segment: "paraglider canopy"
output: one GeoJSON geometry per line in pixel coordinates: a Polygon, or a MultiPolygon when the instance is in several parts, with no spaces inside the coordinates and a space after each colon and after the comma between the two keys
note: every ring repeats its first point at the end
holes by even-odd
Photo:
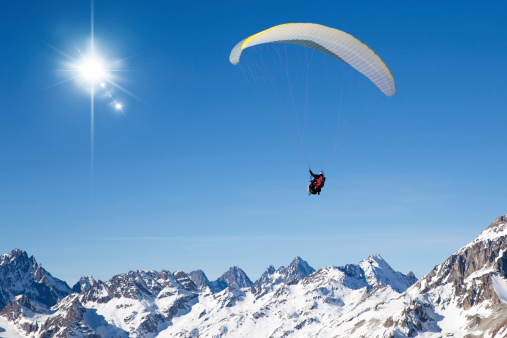
{"type": "Polygon", "coordinates": [[[231,63],[235,65],[239,63],[242,51],[246,48],[261,44],[270,43],[289,43],[304,46],[327,54],[345,62],[357,70],[369,79],[387,96],[393,96],[396,92],[396,88],[394,80],[389,70],[385,64],[375,52],[366,45],[351,35],[339,30],[318,24],[308,23],[290,23],[276,26],[253,35],[239,42],[232,50],[229,59],[231,63]]]}

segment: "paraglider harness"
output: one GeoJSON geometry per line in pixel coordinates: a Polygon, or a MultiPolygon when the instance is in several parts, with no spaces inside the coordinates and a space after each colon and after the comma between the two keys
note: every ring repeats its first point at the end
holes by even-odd
{"type": "Polygon", "coordinates": [[[322,170],[321,173],[317,175],[313,174],[313,173],[310,168],[309,172],[310,172],[311,177],[310,175],[310,184],[308,187],[309,195],[312,194],[316,194],[320,195],[321,190],[324,186],[325,181],[326,179],[322,170]]]}

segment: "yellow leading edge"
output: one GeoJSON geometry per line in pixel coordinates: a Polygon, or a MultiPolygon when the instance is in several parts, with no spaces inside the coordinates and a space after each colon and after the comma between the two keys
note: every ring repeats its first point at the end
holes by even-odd
{"type": "Polygon", "coordinates": [[[396,92],[396,87],[393,76],[387,66],[382,60],[373,50],[356,38],[349,34],[339,30],[318,24],[308,23],[289,23],[275,26],[255,34],[239,42],[232,50],[229,58],[231,63],[235,65],[239,63],[241,54],[244,49],[260,44],[271,43],[288,43],[295,44],[314,49],[332,56],[350,65],[368,78],[387,96],[393,96],[396,92]]]}

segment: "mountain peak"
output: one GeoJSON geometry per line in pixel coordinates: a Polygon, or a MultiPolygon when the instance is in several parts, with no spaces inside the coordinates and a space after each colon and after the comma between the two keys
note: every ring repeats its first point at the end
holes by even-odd
{"type": "Polygon", "coordinates": [[[59,299],[61,299],[71,293],[71,290],[65,282],[53,277],[37,262],[33,256],[29,258],[26,252],[19,249],[13,249],[11,253],[0,255],[0,289],[2,289],[2,293],[0,297],[0,308],[4,307],[17,296],[22,295],[28,295],[31,300],[34,300],[49,307],[55,305],[59,299]]]}
{"type": "Polygon", "coordinates": [[[291,279],[301,279],[314,272],[315,272],[315,269],[314,269],[304,260],[300,257],[296,256],[289,266],[287,268],[288,273],[294,278],[291,279]]]}
{"type": "Polygon", "coordinates": [[[20,249],[16,248],[12,250],[10,254],[12,256],[24,256],[28,257],[27,253],[25,253],[27,252],[20,249]]]}
{"type": "Polygon", "coordinates": [[[387,264],[388,265],[386,261],[382,258],[380,254],[373,254],[375,255],[371,255],[364,261],[368,261],[371,264],[376,264],[376,266],[385,265],[387,264]]]}
{"type": "Polygon", "coordinates": [[[72,287],[72,291],[77,293],[84,292],[91,288],[93,286],[97,284],[96,280],[91,276],[84,276],[79,279],[79,281],[72,287]]]}
{"type": "Polygon", "coordinates": [[[490,224],[487,229],[492,229],[506,224],[507,222],[507,215],[503,215],[505,216],[498,216],[495,220],[495,221],[490,224]]]}
{"type": "Polygon", "coordinates": [[[228,287],[236,288],[240,288],[249,287],[253,284],[246,274],[242,269],[237,266],[233,266],[219,278],[217,281],[226,283],[228,287]]]}
{"type": "Polygon", "coordinates": [[[480,242],[489,241],[493,241],[501,237],[507,236],[507,215],[503,216],[500,216],[496,218],[494,222],[489,225],[482,233],[471,242],[467,245],[460,249],[458,252],[462,252],[475,245],[480,242]]]}
{"type": "Polygon", "coordinates": [[[308,263],[299,256],[296,256],[288,267],[286,268],[282,266],[277,270],[275,270],[274,266],[270,265],[259,279],[255,282],[255,286],[261,286],[276,285],[282,283],[290,284],[298,281],[304,278],[309,275],[316,271],[308,263]]]}
{"type": "Polygon", "coordinates": [[[300,256],[296,256],[292,261],[290,265],[288,266],[294,265],[307,264],[307,262],[303,260],[300,256]]]}
{"type": "Polygon", "coordinates": [[[389,285],[394,290],[400,294],[417,281],[414,275],[409,276],[393,270],[391,266],[378,254],[375,254],[362,261],[358,265],[364,272],[364,277],[368,285],[373,286],[380,285],[387,286],[389,285]]]}
{"type": "Polygon", "coordinates": [[[209,285],[209,281],[207,277],[203,271],[201,270],[196,270],[189,273],[189,275],[190,279],[194,282],[199,289],[204,289],[205,287],[209,285]]]}
{"type": "Polygon", "coordinates": [[[273,265],[271,265],[266,269],[266,273],[267,273],[271,274],[275,272],[276,270],[273,265]]]}
{"type": "MultiPolygon", "coordinates": [[[[4,265],[9,264],[12,262],[20,260],[23,261],[27,261],[29,260],[27,252],[16,248],[17,249],[13,249],[10,253],[1,255],[0,258],[0,265],[4,265]]],[[[33,256],[32,259],[33,261],[33,256]]]]}
{"type": "Polygon", "coordinates": [[[182,285],[185,290],[190,291],[198,288],[197,287],[196,284],[192,281],[191,277],[184,272],[182,271],[177,271],[173,273],[174,277],[180,285],[182,285]]]}
{"type": "MultiPolygon", "coordinates": [[[[480,277],[489,278],[492,272],[499,272],[506,276],[507,274],[504,261],[506,256],[507,247],[506,243],[507,233],[507,216],[499,216],[477,237],[472,241],[447,258],[442,264],[435,266],[433,270],[418,282],[419,289],[425,292],[446,283],[458,282],[461,286],[462,281],[480,277]]],[[[475,302],[479,299],[485,297],[480,293],[474,293],[482,296],[475,297],[469,297],[469,302],[475,302]]]]}

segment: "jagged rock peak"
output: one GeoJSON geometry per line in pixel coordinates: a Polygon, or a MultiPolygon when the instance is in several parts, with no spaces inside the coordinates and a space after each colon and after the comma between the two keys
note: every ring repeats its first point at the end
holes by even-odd
{"type": "Polygon", "coordinates": [[[296,256],[293,260],[289,266],[293,265],[309,267],[308,263],[299,256],[296,256]]]}
{"type": "Polygon", "coordinates": [[[359,266],[360,266],[365,270],[367,270],[369,266],[379,269],[393,270],[392,269],[389,265],[379,254],[374,254],[376,255],[371,255],[366,259],[359,262],[359,266]]]}
{"type": "Polygon", "coordinates": [[[197,286],[196,285],[192,280],[189,275],[182,271],[177,271],[172,274],[177,281],[184,289],[188,291],[197,290],[197,286]]]}
{"type": "Polygon", "coordinates": [[[480,242],[485,242],[492,241],[496,240],[501,237],[507,236],[507,215],[497,217],[495,221],[488,226],[481,234],[470,243],[459,250],[458,252],[462,252],[475,245],[480,242]]]}
{"type": "Polygon", "coordinates": [[[266,270],[265,274],[266,273],[271,274],[275,272],[276,270],[273,265],[270,265],[266,270]]]}
{"type": "Polygon", "coordinates": [[[190,279],[194,282],[199,289],[203,289],[210,285],[208,278],[202,270],[196,270],[189,273],[189,275],[190,279]]]}
{"type": "Polygon", "coordinates": [[[409,276],[393,270],[391,267],[379,254],[368,256],[368,259],[361,261],[358,265],[364,272],[364,277],[367,283],[371,286],[383,285],[384,286],[391,286],[392,289],[399,293],[403,292],[417,281],[414,275],[409,276]]]}
{"type": "Polygon", "coordinates": [[[507,223],[507,215],[503,215],[505,216],[500,216],[495,219],[495,221],[490,224],[487,229],[489,229],[504,225],[507,223]]]}
{"type": "Polygon", "coordinates": [[[5,254],[0,257],[0,290],[2,290],[0,296],[0,309],[4,307],[17,296],[22,295],[27,295],[31,299],[50,307],[56,304],[58,300],[63,298],[72,292],[66,283],[52,276],[38,264],[33,256],[29,258],[26,252],[19,249],[13,249],[10,254],[5,254]]]}
{"type": "Polygon", "coordinates": [[[286,268],[283,266],[276,270],[271,264],[262,275],[254,284],[256,286],[267,287],[271,287],[282,283],[291,284],[296,283],[307,276],[311,274],[316,271],[309,264],[300,257],[296,256],[288,267],[286,268]]]}
{"type": "MultiPolygon", "coordinates": [[[[491,286],[491,272],[500,272],[504,277],[507,276],[507,244],[506,240],[507,236],[507,216],[498,216],[495,221],[470,243],[460,249],[441,264],[434,267],[432,271],[421,279],[414,287],[424,293],[445,284],[454,283],[458,286],[456,293],[465,293],[467,284],[462,281],[467,280],[483,278],[480,283],[491,286]]],[[[491,288],[480,292],[474,291],[475,297],[466,297],[463,301],[464,306],[468,307],[475,302],[479,302],[485,299],[493,299],[497,302],[497,298],[489,296],[494,294],[491,288]]]]}
{"type": "Polygon", "coordinates": [[[375,261],[376,262],[385,262],[385,261],[380,254],[373,254],[375,255],[370,255],[367,260],[371,262],[375,261]]]}
{"type": "Polygon", "coordinates": [[[79,293],[84,292],[88,290],[93,286],[97,284],[96,280],[91,276],[84,276],[79,279],[79,281],[72,287],[72,291],[75,292],[79,293]]]}
{"type": "MultiPolygon", "coordinates": [[[[27,252],[16,248],[11,251],[11,253],[1,255],[0,258],[0,266],[4,265],[9,264],[16,261],[27,261],[29,260],[27,252]]],[[[32,255],[31,259],[34,263],[36,263],[32,255]]]]}
{"type": "Polygon", "coordinates": [[[316,271],[309,264],[300,257],[296,256],[290,265],[288,266],[287,271],[289,276],[292,280],[297,279],[301,279],[316,271]]]}
{"type": "Polygon", "coordinates": [[[221,282],[225,282],[229,287],[234,288],[240,288],[249,287],[253,284],[246,274],[242,269],[237,266],[233,266],[219,278],[217,281],[221,282]]]}

